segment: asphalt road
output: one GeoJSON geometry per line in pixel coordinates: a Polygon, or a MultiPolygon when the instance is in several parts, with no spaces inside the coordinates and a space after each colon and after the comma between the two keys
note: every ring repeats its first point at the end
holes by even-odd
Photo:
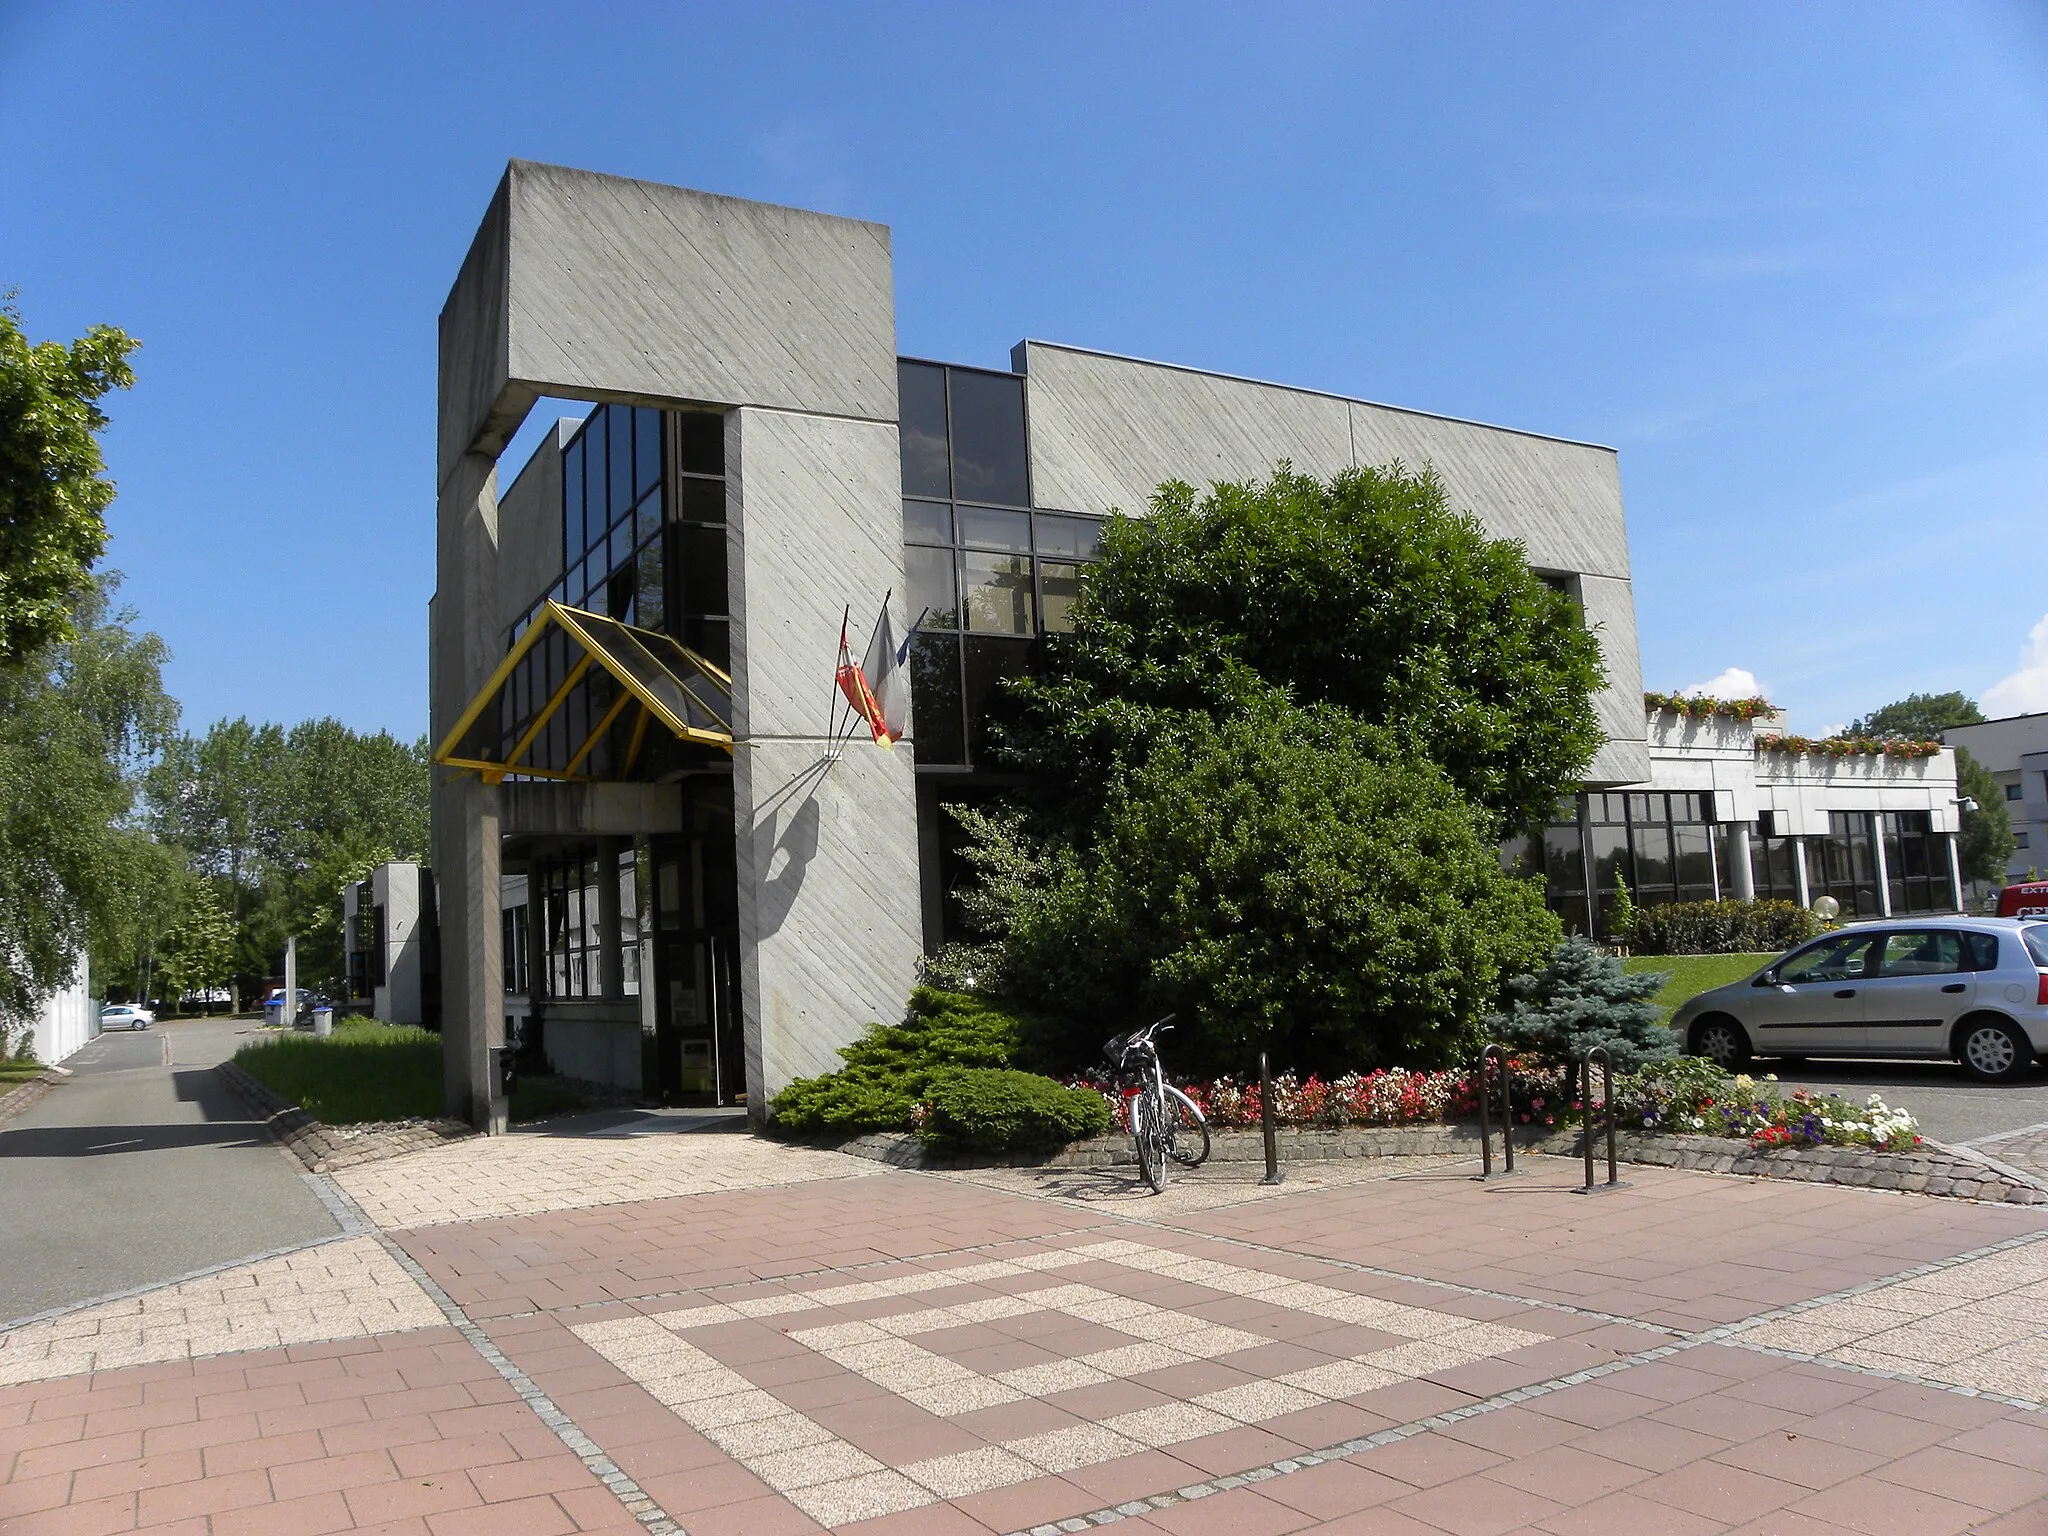
{"type": "Polygon", "coordinates": [[[77,1075],[16,1117],[0,1124],[0,1325],[50,1309],[121,1292],[332,1234],[338,1227],[311,1188],[209,1069],[232,1052],[253,1021],[218,1020],[164,1024],[151,1031],[103,1035],[63,1063],[77,1075]]]}
{"type": "Polygon", "coordinates": [[[1917,1118],[1922,1135],[1951,1144],[1966,1143],[2048,1123],[2048,1068],[2038,1065],[2018,1081],[2008,1084],[1978,1084],[1953,1063],[1886,1061],[1809,1061],[1796,1067],[1760,1058],[1751,1071],[1778,1074],[1784,1084],[1834,1093],[1860,1101],[1876,1092],[1889,1106],[1906,1108],[1917,1118]]]}

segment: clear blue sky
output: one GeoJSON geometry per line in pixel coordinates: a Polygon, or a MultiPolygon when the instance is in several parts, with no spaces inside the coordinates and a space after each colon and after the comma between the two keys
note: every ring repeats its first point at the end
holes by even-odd
{"type": "Polygon", "coordinates": [[[113,401],[114,563],[147,624],[169,640],[188,726],[235,714],[417,732],[425,727],[425,604],[433,584],[435,315],[507,157],[528,157],[875,219],[893,226],[902,352],[995,365],[1026,335],[1242,373],[1615,445],[1620,448],[1647,683],[1675,688],[1746,668],[1813,730],[1910,691],[1961,688],[2016,708],[2048,708],[2048,437],[2048,23],[2039,5],[884,5],[312,6],[0,4],[0,270],[34,335],[67,338],[102,320],[142,338],[137,389],[113,401]]]}

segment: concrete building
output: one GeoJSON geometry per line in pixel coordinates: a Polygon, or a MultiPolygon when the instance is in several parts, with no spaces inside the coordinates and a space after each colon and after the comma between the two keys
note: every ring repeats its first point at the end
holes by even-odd
{"type": "Polygon", "coordinates": [[[440,318],[438,586],[430,618],[435,841],[450,1112],[492,1121],[490,1051],[505,1044],[506,945],[524,939],[532,1035],[559,1070],[659,1096],[743,1097],[756,1108],[793,1077],[827,1070],[867,1022],[899,1017],[920,953],[943,938],[952,861],[945,801],[988,792],[985,709],[999,678],[1029,664],[1037,635],[1062,627],[1108,512],[1142,513],[1158,483],[1266,476],[1281,459],[1316,475],[1392,461],[1434,466],[1450,496],[1577,601],[1601,640],[1610,682],[1595,702],[1606,734],[1574,811],[1576,896],[1559,827],[1530,850],[1561,907],[1593,920],[1617,824],[1629,869],[1652,856],[1631,832],[1656,790],[1674,892],[1721,888],[1710,851],[1704,879],[1670,847],[1693,827],[1775,807],[1758,789],[1664,790],[1657,763],[1688,756],[1646,731],[1619,469],[1611,448],[1035,340],[1018,343],[1003,370],[898,357],[889,230],[873,224],[518,161],[493,197],[440,318]],[[911,737],[892,752],[847,745],[834,731],[832,672],[844,614],[866,625],[887,598],[899,635],[922,610],[911,737]],[[501,493],[498,456],[542,397],[590,401],[588,415],[556,424],[501,493]],[[496,894],[506,874],[527,880],[523,936],[504,927],[496,894]]]}
{"type": "Polygon", "coordinates": [[[2001,718],[1945,731],[1942,739],[1951,747],[1963,747],[1992,773],[2000,786],[2012,826],[2015,844],[2007,866],[2008,883],[2037,877],[2048,865],[2048,711],[2001,718]]]}
{"type": "Polygon", "coordinates": [[[1953,750],[1914,757],[1787,750],[1789,731],[1782,712],[1745,720],[1723,716],[1690,717],[1647,705],[1645,734],[1650,770],[1641,786],[1578,795],[1543,834],[1508,846],[1507,855],[1546,877],[1547,899],[1571,931],[1604,934],[1623,879],[1638,906],[1674,901],[1835,898],[1844,918],[1958,910],[1963,896],[1955,844],[1959,811],[1953,750]]]}
{"type": "Polygon", "coordinates": [[[431,873],[415,862],[386,862],[342,890],[345,964],[350,1000],[369,1000],[373,1017],[390,1024],[421,1025],[434,1016],[438,1003],[435,964],[434,894],[431,873]]]}

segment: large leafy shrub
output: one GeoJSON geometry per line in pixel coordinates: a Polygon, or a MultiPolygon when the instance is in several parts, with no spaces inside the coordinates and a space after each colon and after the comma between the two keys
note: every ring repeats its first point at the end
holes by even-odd
{"type": "Polygon", "coordinates": [[[940,1151],[1050,1151],[1079,1138],[1106,1133],[1112,1119],[1103,1095],[1091,1089],[1068,1087],[1041,1075],[1006,1069],[956,1069],[934,1076],[918,1115],[920,1138],[940,1151]]]}
{"type": "Polygon", "coordinates": [[[984,928],[1001,936],[983,957],[990,982],[1091,1023],[1060,1041],[1072,1064],[1087,1059],[1103,1037],[1132,1020],[1177,1011],[1181,1024],[1164,1044],[1175,1071],[1246,1072],[1262,1047],[1295,1069],[1336,1074],[1383,1065],[1440,1066],[1467,1054],[1505,976],[1539,963],[1561,934],[1536,885],[1502,873],[1492,819],[1465,800],[1442,771],[1341,709],[1297,707],[1271,692],[1219,721],[1198,713],[1155,717],[1148,753],[1112,769],[1101,812],[1080,844],[1032,836],[1025,818],[965,813],[982,879],[968,903],[984,928]]]}
{"type": "Polygon", "coordinates": [[[940,1073],[956,1068],[1009,1068],[1021,1055],[1029,1057],[1047,1029],[1036,1017],[979,997],[922,986],[913,990],[904,1021],[892,1025],[872,1024],[861,1038],[839,1052],[846,1066],[833,1073],[794,1081],[772,1100],[771,1113],[776,1128],[791,1134],[858,1134],[870,1131],[909,1129],[912,1109],[940,1073]]]}
{"type": "Polygon", "coordinates": [[[1282,466],[1265,481],[1214,484],[1203,494],[1177,481],[1160,486],[1145,518],[1112,518],[1103,528],[1103,559],[1089,570],[1070,634],[1048,636],[1045,667],[1008,685],[1017,708],[1004,739],[1013,764],[1049,775],[1059,793],[1084,797],[1106,785],[1106,769],[1143,732],[1144,709],[1233,714],[1252,691],[1277,686],[1302,705],[1326,705],[1391,730],[1506,828],[1541,825],[1605,739],[1590,698],[1603,681],[1599,644],[1573,601],[1534,574],[1519,543],[1490,537],[1477,519],[1452,507],[1434,470],[1412,473],[1398,463],[1317,479],[1282,466]]]}
{"type": "Polygon", "coordinates": [[[1637,908],[1630,937],[1633,950],[1644,955],[1673,955],[1781,952],[1820,934],[1824,925],[1816,915],[1791,900],[1766,900],[1747,903],[1725,900],[1661,904],[1637,908]]]}

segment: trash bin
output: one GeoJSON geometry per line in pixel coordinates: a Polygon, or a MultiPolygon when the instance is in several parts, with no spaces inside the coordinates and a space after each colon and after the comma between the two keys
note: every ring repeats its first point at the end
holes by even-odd
{"type": "Polygon", "coordinates": [[[267,1003],[264,1007],[265,1025],[271,1028],[282,1028],[284,1023],[283,1014],[283,1006],[279,1003],[267,1003]]]}
{"type": "Polygon", "coordinates": [[[323,1038],[330,1036],[332,1032],[334,1011],[331,1007],[322,1006],[312,1009],[312,1026],[314,1037],[323,1038]]]}

